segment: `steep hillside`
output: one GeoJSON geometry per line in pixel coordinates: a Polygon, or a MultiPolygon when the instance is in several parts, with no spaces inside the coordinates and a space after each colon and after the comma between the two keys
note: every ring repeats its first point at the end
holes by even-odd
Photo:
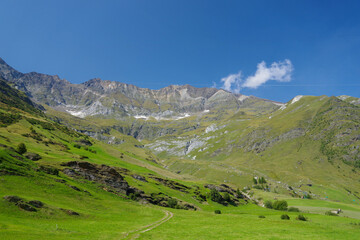
{"type": "Polygon", "coordinates": [[[164,159],[168,169],[185,175],[190,175],[209,180],[214,180],[252,186],[251,176],[264,176],[270,184],[270,192],[286,192],[291,195],[298,196],[305,196],[311,192],[315,198],[352,201],[357,198],[360,187],[358,170],[360,141],[359,134],[360,110],[358,106],[350,104],[333,97],[318,97],[305,96],[295,98],[273,113],[256,116],[244,113],[238,113],[226,120],[214,123],[208,127],[188,132],[178,136],[164,136],[146,145],[164,159]]]}

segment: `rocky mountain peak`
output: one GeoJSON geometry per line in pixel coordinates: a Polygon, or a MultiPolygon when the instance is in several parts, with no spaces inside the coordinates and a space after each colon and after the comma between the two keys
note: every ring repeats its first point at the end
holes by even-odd
{"type": "MultiPolygon", "coordinates": [[[[201,88],[194,87],[188,84],[184,85],[171,85],[157,90],[153,90],[146,88],[141,88],[134,85],[113,81],[96,78],[91,79],[81,84],[73,84],[64,79],[60,79],[58,75],[50,75],[33,72],[24,74],[17,71],[11,67],[2,59],[0,61],[0,76],[6,80],[13,83],[18,89],[23,91],[30,97],[37,102],[68,112],[76,116],[84,117],[93,115],[97,115],[107,117],[110,115],[115,118],[127,116],[147,118],[152,117],[159,119],[167,118],[179,119],[196,114],[201,114],[213,109],[231,109],[236,110],[246,105],[247,98],[240,94],[236,94],[220,89],[203,87],[201,88]]],[[[266,100],[251,98],[253,103],[255,101],[261,102],[266,100]]]]}
{"type": "Polygon", "coordinates": [[[11,80],[19,78],[23,76],[23,74],[19,72],[10,66],[1,58],[0,59],[0,77],[7,80],[11,80]]]}

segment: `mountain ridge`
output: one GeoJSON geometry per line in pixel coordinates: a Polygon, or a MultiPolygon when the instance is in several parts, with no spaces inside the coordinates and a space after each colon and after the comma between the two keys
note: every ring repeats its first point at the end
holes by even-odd
{"type": "Polygon", "coordinates": [[[153,90],[148,88],[141,88],[134,85],[113,81],[94,78],[79,84],[74,84],[64,79],[60,79],[58,75],[50,75],[33,72],[27,73],[22,73],[9,66],[4,60],[0,58],[0,76],[6,80],[13,83],[17,89],[24,91],[27,95],[37,102],[48,105],[59,110],[68,112],[75,116],[83,117],[95,115],[103,115],[118,118],[129,116],[145,116],[159,118],[176,118],[184,116],[190,112],[197,113],[214,109],[238,109],[242,107],[243,103],[251,99],[254,101],[274,103],[275,107],[278,102],[240,94],[235,94],[222,89],[210,88],[197,88],[188,84],[184,85],[171,85],[157,90],[153,90]]]}

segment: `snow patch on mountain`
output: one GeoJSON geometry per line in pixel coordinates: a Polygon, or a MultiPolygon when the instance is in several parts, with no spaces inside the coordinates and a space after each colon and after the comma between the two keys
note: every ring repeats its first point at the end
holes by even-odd
{"type": "Polygon", "coordinates": [[[82,118],[83,118],[87,115],[82,111],[75,111],[67,110],[67,112],[74,116],[82,118]]]}

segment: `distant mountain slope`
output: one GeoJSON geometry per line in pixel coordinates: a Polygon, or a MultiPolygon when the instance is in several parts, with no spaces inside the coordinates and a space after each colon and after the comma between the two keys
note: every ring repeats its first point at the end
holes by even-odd
{"type": "Polygon", "coordinates": [[[7,82],[0,77],[0,108],[4,109],[9,110],[13,113],[18,112],[16,111],[20,110],[34,114],[42,114],[41,110],[41,106],[38,105],[33,103],[24,93],[15,89],[8,85],[8,82],[7,82]]]}
{"type": "Polygon", "coordinates": [[[137,87],[133,85],[98,79],[93,79],[81,84],[72,84],[66,80],[58,77],[34,72],[24,74],[17,71],[0,58],[0,76],[13,84],[37,102],[48,105],[59,110],[66,111],[75,116],[82,117],[97,115],[100,117],[107,117],[118,118],[131,116],[146,119],[150,117],[154,117],[158,119],[177,119],[186,117],[198,113],[219,109],[226,109],[237,110],[241,108],[252,106],[257,103],[263,104],[267,103],[269,108],[275,109],[279,107],[271,101],[232,93],[221,89],[209,88],[196,88],[189,85],[178,86],[174,85],[157,90],[146,89],[137,87]]]}

